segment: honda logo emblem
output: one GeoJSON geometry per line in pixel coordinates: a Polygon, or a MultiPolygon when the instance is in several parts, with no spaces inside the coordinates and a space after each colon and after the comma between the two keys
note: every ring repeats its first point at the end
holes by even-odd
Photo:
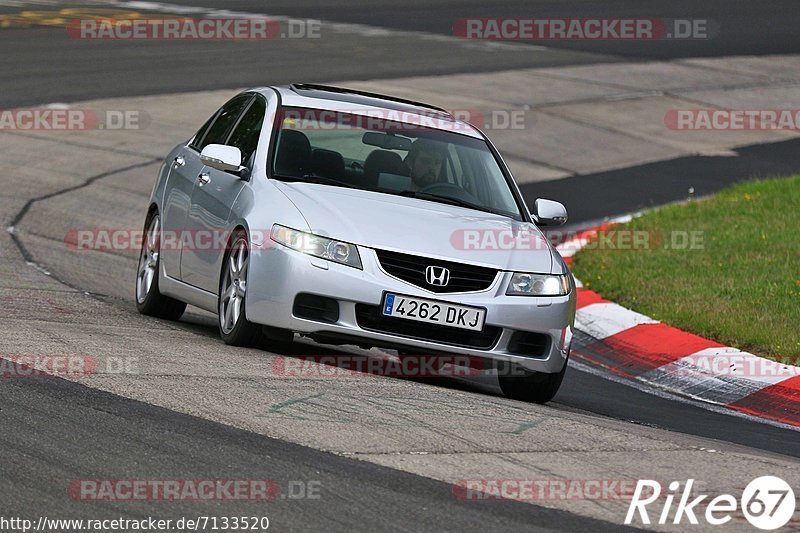
{"type": "Polygon", "coordinates": [[[436,266],[427,266],[425,271],[427,284],[438,286],[445,286],[449,283],[450,272],[447,268],[436,266]]]}

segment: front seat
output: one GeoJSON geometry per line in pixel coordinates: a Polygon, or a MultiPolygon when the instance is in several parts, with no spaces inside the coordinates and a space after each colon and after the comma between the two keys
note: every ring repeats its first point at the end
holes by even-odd
{"type": "Polygon", "coordinates": [[[277,174],[299,177],[303,176],[306,169],[310,164],[312,152],[310,142],[307,136],[303,132],[292,130],[281,130],[275,162],[275,170],[277,174]]]}
{"type": "Polygon", "coordinates": [[[309,167],[310,171],[319,176],[341,180],[345,178],[345,163],[342,155],[338,152],[331,150],[317,148],[312,151],[310,163],[309,167]]]}
{"type": "Polygon", "coordinates": [[[377,149],[371,152],[366,159],[364,165],[364,188],[375,189],[378,184],[379,173],[386,173],[402,175],[407,175],[406,168],[399,154],[386,150],[377,149]]]}

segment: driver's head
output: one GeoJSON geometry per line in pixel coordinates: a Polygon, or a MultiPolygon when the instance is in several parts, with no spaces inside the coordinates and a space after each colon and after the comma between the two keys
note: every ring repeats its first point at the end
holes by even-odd
{"type": "Polygon", "coordinates": [[[410,169],[410,176],[415,185],[420,189],[431,185],[439,181],[440,174],[445,155],[443,147],[437,142],[424,139],[418,139],[412,145],[408,155],[406,161],[410,169]]]}

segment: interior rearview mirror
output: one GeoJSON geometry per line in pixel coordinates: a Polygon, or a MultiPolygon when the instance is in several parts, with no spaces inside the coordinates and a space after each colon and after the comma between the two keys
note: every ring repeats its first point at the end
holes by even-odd
{"type": "Polygon", "coordinates": [[[554,226],[563,225],[568,220],[567,212],[565,206],[559,202],[540,198],[535,200],[534,206],[532,214],[537,225],[542,226],[554,226]]]}
{"type": "Polygon", "coordinates": [[[387,150],[395,150],[406,151],[410,150],[412,143],[411,139],[390,133],[376,132],[370,132],[372,131],[363,133],[362,142],[365,144],[378,147],[387,150]]]}

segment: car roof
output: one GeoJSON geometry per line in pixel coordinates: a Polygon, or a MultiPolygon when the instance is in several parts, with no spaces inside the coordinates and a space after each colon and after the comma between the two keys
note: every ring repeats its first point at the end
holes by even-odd
{"type": "Polygon", "coordinates": [[[315,84],[295,84],[289,85],[257,88],[252,90],[263,93],[274,90],[280,94],[283,106],[328,110],[372,116],[384,117],[388,120],[394,120],[411,124],[454,132],[476,138],[482,138],[482,134],[472,125],[458,119],[445,109],[431,105],[402,98],[339,87],[315,84]]]}

